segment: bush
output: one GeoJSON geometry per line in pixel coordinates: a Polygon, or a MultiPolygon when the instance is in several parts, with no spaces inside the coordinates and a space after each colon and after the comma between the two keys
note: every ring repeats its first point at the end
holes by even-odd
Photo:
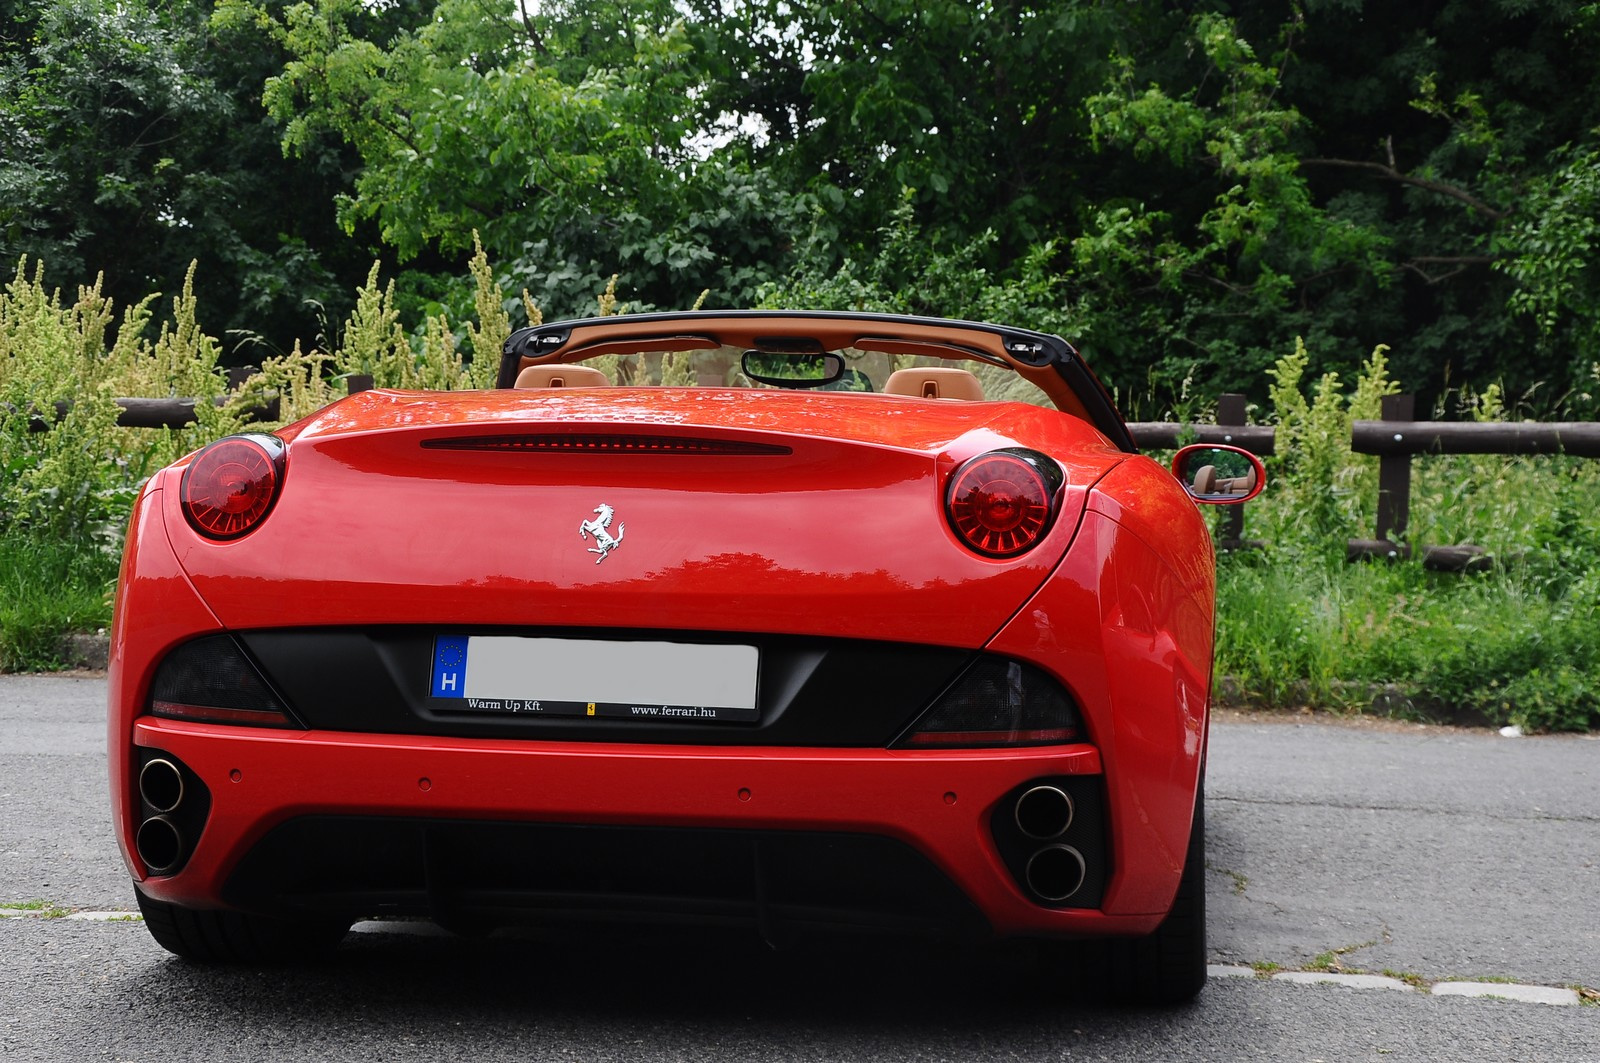
{"type": "Polygon", "coordinates": [[[157,323],[155,294],[119,313],[99,285],[79,288],[70,302],[45,285],[44,265],[22,259],[0,297],[0,587],[0,670],[52,666],[60,634],[108,623],[110,589],[131,504],[149,474],[216,438],[241,430],[269,394],[279,400],[281,420],[252,426],[266,430],[310,414],[340,396],[345,375],[369,373],[379,386],[451,388],[488,386],[498,366],[498,352],[510,329],[504,298],[479,247],[470,264],[480,319],[464,329],[467,346],[493,355],[466,361],[450,325],[441,315],[428,321],[418,335],[402,331],[394,307],[394,285],[380,288],[375,265],[333,352],[300,351],[268,361],[244,389],[231,394],[218,360],[220,346],[199,324],[191,270],[167,317],[157,323]],[[196,423],[177,429],[119,429],[116,397],[195,398],[196,423]]]}
{"type": "MultiPolygon", "coordinates": [[[[1306,382],[1306,348],[1299,344],[1272,369],[1277,444],[1267,494],[1249,507],[1249,534],[1269,541],[1267,550],[1219,559],[1218,671],[1251,701],[1362,710],[1411,711],[1430,699],[1533,729],[1579,729],[1600,726],[1600,631],[1600,462],[1567,458],[1429,457],[1413,466],[1412,544],[1474,542],[1489,548],[1501,562],[1492,572],[1463,576],[1433,574],[1416,563],[1347,566],[1343,542],[1367,534],[1376,507],[1377,459],[1350,453],[1351,421],[1376,417],[1383,396],[1395,392],[1384,347],[1373,352],[1348,391],[1334,373],[1306,382]]],[[[408,330],[375,265],[331,351],[295,351],[267,362],[243,392],[230,395],[217,364],[218,344],[199,327],[191,277],[158,324],[155,295],[118,313],[97,286],[79,290],[71,303],[44,287],[43,267],[22,261],[0,297],[0,670],[53,667],[61,634],[104,625],[127,509],[148,473],[219,436],[241,429],[249,410],[273,393],[285,422],[305,416],[342,395],[344,376],[370,374],[380,387],[477,388],[491,384],[513,309],[479,247],[470,264],[476,320],[455,329],[441,311],[408,330]],[[196,396],[199,423],[177,430],[119,429],[113,398],[196,396]],[[31,430],[40,418],[55,420],[50,431],[31,430]]],[[[944,252],[920,242],[904,210],[889,221],[890,256],[828,272],[804,273],[765,293],[768,304],[962,315],[1065,331],[1043,260],[1022,266],[1023,283],[1003,286],[986,275],[968,249],[944,252]]],[[[639,381],[685,384],[695,377],[688,360],[667,356],[632,370],[639,381]]],[[[1502,395],[1493,387],[1461,398],[1470,415],[1490,421],[1507,416],[1502,395]]],[[[1180,420],[1194,416],[1207,404],[1184,391],[1173,407],[1180,420]]],[[[598,313],[620,312],[613,283],[599,297],[598,313]]],[[[615,380],[621,368],[613,357],[601,367],[615,380]]],[[[537,323],[539,313],[523,293],[523,310],[537,323]]]]}
{"type": "MultiPolygon", "coordinates": [[[[1249,534],[1269,541],[1265,552],[1224,555],[1219,559],[1218,674],[1228,675],[1247,701],[1355,710],[1411,711],[1430,703],[1537,730],[1583,729],[1600,725],[1600,674],[1588,665],[1600,650],[1600,617],[1593,605],[1600,582],[1600,465],[1589,459],[1481,455],[1431,456],[1414,462],[1409,540],[1418,559],[1426,543],[1483,545],[1498,561],[1492,571],[1463,575],[1431,573],[1419,561],[1349,565],[1344,561],[1345,539],[1370,536],[1376,508],[1376,459],[1349,453],[1351,421],[1376,417],[1382,396],[1399,390],[1387,376],[1384,350],[1375,351],[1347,398],[1332,374],[1315,381],[1309,398],[1303,392],[1304,351],[1298,348],[1275,368],[1273,394],[1278,431],[1267,493],[1249,507],[1249,534]]],[[[1500,391],[1493,387],[1465,399],[1463,407],[1480,421],[1505,417],[1500,391]]]]}

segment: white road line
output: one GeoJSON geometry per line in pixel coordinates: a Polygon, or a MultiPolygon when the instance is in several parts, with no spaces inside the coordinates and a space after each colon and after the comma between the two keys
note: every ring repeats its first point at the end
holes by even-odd
{"type": "Polygon", "coordinates": [[[1528,1003],[1537,1003],[1559,1006],[1577,1006],[1580,1002],[1580,994],[1571,988],[1495,983],[1455,982],[1440,982],[1431,987],[1433,995],[1444,996],[1490,997],[1528,1003]]]}
{"type": "MultiPolygon", "coordinates": [[[[1210,979],[1271,981],[1303,985],[1325,985],[1352,989],[1415,992],[1421,989],[1434,996],[1460,996],[1559,1006],[1577,1006],[1583,1001],[1580,992],[1572,988],[1495,982],[1441,982],[1419,988],[1388,976],[1313,971],[1278,971],[1266,976],[1251,966],[1212,964],[1206,971],[1210,979]]],[[[137,911],[68,911],[59,907],[46,905],[39,907],[0,906],[0,921],[15,919],[141,923],[143,918],[137,911]]],[[[368,920],[356,923],[351,929],[355,933],[397,934],[432,937],[453,935],[427,920],[368,920]]]]}

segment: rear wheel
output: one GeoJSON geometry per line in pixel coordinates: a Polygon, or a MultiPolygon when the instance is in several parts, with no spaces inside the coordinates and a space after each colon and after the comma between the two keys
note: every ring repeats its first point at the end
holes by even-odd
{"type": "Polygon", "coordinates": [[[327,919],[281,919],[228,910],[192,909],[152,899],[140,892],[136,895],[148,931],[163,948],[184,959],[202,963],[241,964],[269,964],[302,962],[322,958],[332,952],[349,928],[349,920],[327,919]]]}
{"type": "Polygon", "coordinates": [[[1171,1005],[1190,1000],[1203,988],[1206,977],[1204,798],[1203,787],[1197,792],[1191,835],[1177,894],[1167,916],[1152,934],[1141,938],[1095,940],[1068,945],[1069,983],[1122,1003],[1171,1005]]]}

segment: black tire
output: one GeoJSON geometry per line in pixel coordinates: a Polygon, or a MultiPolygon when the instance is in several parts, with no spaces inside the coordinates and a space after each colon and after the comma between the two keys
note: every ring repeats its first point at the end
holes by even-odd
{"type": "Polygon", "coordinates": [[[349,927],[349,920],[325,919],[280,919],[229,910],[193,909],[158,901],[136,891],[138,903],[148,930],[161,947],[186,960],[200,963],[256,965],[300,963],[326,958],[343,938],[349,927]]]}
{"type": "Polygon", "coordinates": [[[1119,1003],[1142,1005],[1176,1005],[1190,1000],[1200,992],[1206,981],[1204,786],[1197,795],[1185,865],[1174,902],[1167,916],[1152,934],[1141,938],[1095,940],[1062,947],[1072,950],[1061,957],[1067,961],[1068,986],[1119,1003]]]}

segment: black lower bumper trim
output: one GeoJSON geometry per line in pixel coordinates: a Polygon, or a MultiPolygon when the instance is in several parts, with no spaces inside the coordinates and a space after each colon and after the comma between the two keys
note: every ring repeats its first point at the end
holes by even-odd
{"type": "Polygon", "coordinates": [[[987,922],[962,891],[921,854],[895,839],[863,834],[638,827],[310,815],[283,823],[260,840],[230,876],[223,899],[238,907],[273,914],[331,913],[351,917],[426,915],[449,927],[575,921],[750,926],[769,938],[805,928],[978,938],[990,934],[987,922]]]}
{"type": "Polygon", "coordinates": [[[274,687],[309,728],[352,732],[460,737],[675,744],[883,748],[914,719],[960,674],[975,656],[972,651],[942,647],[858,640],[676,631],[549,628],[451,628],[450,633],[755,645],[760,651],[759,721],[739,723],[585,717],[462,711],[462,701],[430,698],[429,683],[437,629],[410,627],[376,627],[364,629],[324,628],[248,631],[237,636],[274,687]]]}

